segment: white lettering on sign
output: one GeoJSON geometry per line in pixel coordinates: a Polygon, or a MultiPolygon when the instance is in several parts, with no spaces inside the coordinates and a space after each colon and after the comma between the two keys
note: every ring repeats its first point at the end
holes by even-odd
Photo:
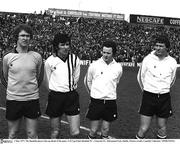
{"type": "Polygon", "coordinates": [[[157,24],[164,24],[164,19],[162,18],[148,17],[141,16],[137,16],[137,22],[142,23],[149,23],[154,24],[152,23],[157,24]]]}

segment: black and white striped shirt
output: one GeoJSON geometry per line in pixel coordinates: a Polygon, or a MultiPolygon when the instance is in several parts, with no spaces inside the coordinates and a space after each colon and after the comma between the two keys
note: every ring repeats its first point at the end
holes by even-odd
{"type": "Polygon", "coordinates": [[[45,68],[46,74],[49,84],[49,89],[54,91],[61,92],[68,92],[73,90],[77,88],[77,83],[79,79],[80,73],[80,60],[77,56],[73,54],[69,54],[66,60],[66,61],[61,60],[59,57],[51,55],[45,62],[45,68]]]}

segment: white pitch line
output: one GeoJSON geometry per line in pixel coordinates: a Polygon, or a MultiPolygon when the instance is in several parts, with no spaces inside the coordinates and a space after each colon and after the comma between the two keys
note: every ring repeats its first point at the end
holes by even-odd
{"type": "MultiPolygon", "coordinates": [[[[80,126],[80,128],[86,131],[90,131],[90,129],[82,126],[80,126]]],[[[41,118],[48,119],[49,119],[49,117],[42,115],[41,114],[41,118]]],[[[70,124],[68,122],[61,120],[61,123],[66,124],[70,124]]],[[[2,107],[0,107],[0,109],[4,110],[5,112],[6,110],[6,108],[2,107]]]]}
{"type": "MultiPolygon", "coordinates": [[[[80,129],[84,130],[89,132],[90,130],[90,129],[83,126],[80,126],[80,129]]],[[[42,115],[41,114],[41,118],[48,119],[49,119],[49,117],[42,115]]],[[[61,120],[61,123],[66,124],[70,124],[68,122],[61,120]]],[[[6,108],[2,107],[0,107],[0,109],[6,111],[6,108]]],[[[101,135],[101,133],[99,132],[96,134],[101,135]]],[[[113,139],[114,139],[116,138],[109,136],[113,139]]]]}
{"type": "MultiPolygon", "coordinates": [[[[80,129],[82,129],[86,131],[90,131],[90,129],[83,126],[80,126],[80,129]]],[[[66,121],[61,120],[61,123],[66,124],[70,124],[66,121]]],[[[42,115],[41,117],[45,119],[49,119],[49,117],[42,115]]]]}
{"type": "Polygon", "coordinates": [[[0,109],[5,110],[7,109],[3,107],[0,107],[0,109]]]}

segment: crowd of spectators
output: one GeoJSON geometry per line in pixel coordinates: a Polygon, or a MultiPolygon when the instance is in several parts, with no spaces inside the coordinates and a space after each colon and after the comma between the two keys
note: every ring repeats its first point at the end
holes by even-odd
{"type": "Polygon", "coordinates": [[[45,13],[39,14],[13,13],[0,12],[0,57],[2,57],[5,52],[11,49],[15,46],[11,32],[16,25],[22,23],[26,23],[32,26],[35,33],[31,46],[32,49],[41,53],[45,60],[52,52],[52,46],[51,42],[55,33],[60,31],[68,33],[72,38],[72,48],[73,52],[77,54],[82,60],[95,60],[101,56],[101,47],[103,40],[108,38],[113,40],[117,42],[118,46],[117,54],[115,58],[118,62],[130,62],[134,61],[141,62],[144,56],[145,56],[151,51],[152,47],[152,43],[150,42],[154,35],[160,32],[166,33],[169,36],[171,44],[170,54],[180,63],[180,28],[176,27],[170,27],[150,25],[140,25],[128,23],[127,21],[113,20],[107,19],[87,18],[83,17],[79,18],[70,16],[59,16],[49,15],[45,13]]]}

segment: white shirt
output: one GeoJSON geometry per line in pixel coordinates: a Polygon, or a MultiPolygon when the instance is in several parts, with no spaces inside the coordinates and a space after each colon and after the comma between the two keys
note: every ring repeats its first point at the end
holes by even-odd
{"type": "Polygon", "coordinates": [[[161,94],[170,92],[170,88],[173,84],[175,80],[176,76],[177,63],[175,59],[168,55],[168,56],[161,60],[154,54],[154,51],[145,57],[139,70],[137,78],[141,89],[149,92],[161,94]]]}
{"type": "Polygon", "coordinates": [[[69,54],[69,55],[66,61],[65,62],[58,57],[53,55],[48,58],[45,63],[45,71],[47,78],[47,82],[50,90],[56,91],[59,92],[68,92],[73,90],[77,88],[77,83],[79,79],[80,73],[80,61],[78,57],[77,57],[73,54],[69,54]]]}
{"type": "Polygon", "coordinates": [[[120,78],[122,75],[122,67],[120,63],[118,63],[114,60],[108,65],[101,57],[100,59],[91,64],[85,77],[84,82],[86,87],[90,92],[90,96],[93,98],[98,99],[113,100],[117,98],[116,89],[119,82],[120,78]]]}

